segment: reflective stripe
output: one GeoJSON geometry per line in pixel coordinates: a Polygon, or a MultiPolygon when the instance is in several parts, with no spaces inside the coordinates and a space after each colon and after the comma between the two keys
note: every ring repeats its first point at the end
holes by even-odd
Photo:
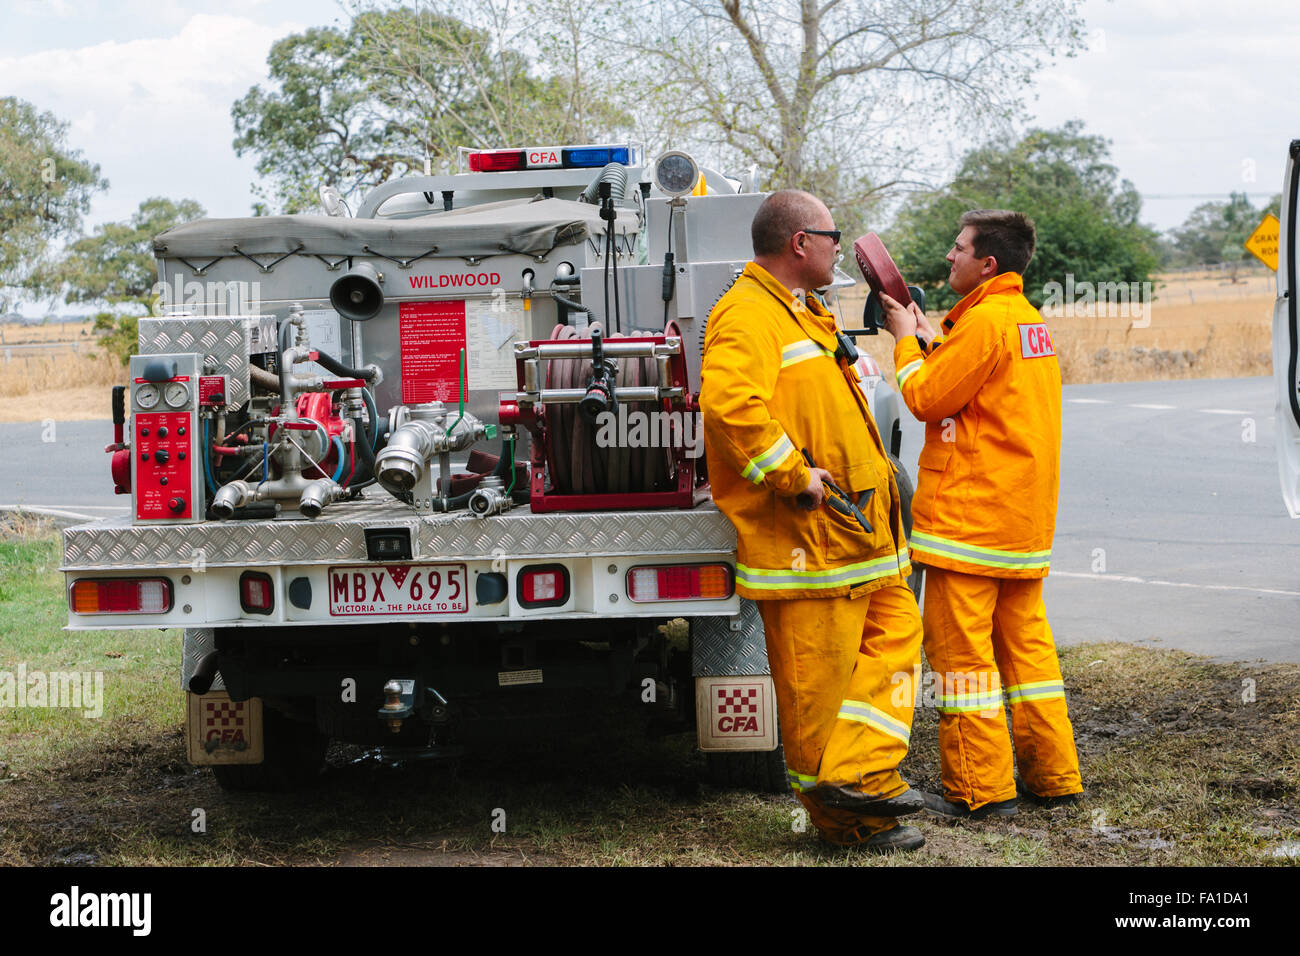
{"type": "Polygon", "coordinates": [[[736,566],[737,582],[754,589],[777,590],[792,587],[815,588],[827,588],[859,583],[894,574],[901,574],[904,567],[909,564],[908,548],[902,548],[894,555],[888,555],[875,559],[837,568],[818,571],[802,571],[791,569],[769,569],[753,568],[738,562],[736,566]]]}
{"type": "Polygon", "coordinates": [[[800,774],[787,769],[787,774],[791,786],[795,791],[800,792],[812,789],[816,786],[816,775],[812,775],[800,774]]]}
{"type": "Polygon", "coordinates": [[[834,353],[824,348],[810,338],[784,347],[782,351],[781,369],[806,360],[823,356],[834,359],[834,353]]]}
{"type": "Polygon", "coordinates": [[[1002,692],[1000,688],[996,690],[964,694],[940,695],[940,702],[935,708],[941,713],[956,713],[982,711],[997,711],[1002,709],[1002,692]]]}
{"type": "Polygon", "coordinates": [[[1047,569],[1050,562],[1051,549],[1033,552],[1013,552],[965,544],[914,530],[910,538],[913,549],[920,552],[949,557],[984,566],[1014,569],[1047,569]]]}
{"type": "Polygon", "coordinates": [[[867,702],[845,699],[837,716],[839,718],[868,724],[897,739],[906,744],[910,742],[910,727],[867,702]]]}
{"type": "Polygon", "coordinates": [[[1043,681],[1017,685],[1007,688],[1008,700],[1013,704],[1025,701],[1031,701],[1064,698],[1064,687],[1062,681],[1043,681]]]}
{"type": "Polygon", "coordinates": [[[896,376],[897,385],[901,389],[908,378],[922,367],[924,359],[917,359],[897,371],[896,376]]]}
{"type": "Polygon", "coordinates": [[[760,484],[765,476],[777,468],[794,452],[794,448],[788,437],[782,434],[781,438],[755,459],[750,460],[746,467],[741,473],[743,477],[756,484],[760,484]]]}

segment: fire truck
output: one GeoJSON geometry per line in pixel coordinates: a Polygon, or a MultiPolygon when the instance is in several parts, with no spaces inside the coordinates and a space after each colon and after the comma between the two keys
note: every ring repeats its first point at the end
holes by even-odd
{"type": "MultiPolygon", "coordinates": [[[[713,782],[779,791],[786,783],[760,617],[735,591],[735,530],[711,502],[697,405],[702,342],[709,311],[752,257],[749,224],[763,196],[753,179],[733,180],[675,150],[648,162],[629,144],[462,151],[458,173],[403,177],[370,191],[354,214],[331,188],[322,189],[323,214],[197,220],[155,237],[161,308],[142,320],[127,386],[114,388],[111,471],[117,493],[130,496],[130,515],[72,527],[63,532],[70,629],[182,628],[187,755],[229,789],[288,789],[317,775],[331,738],[394,754],[454,755],[475,742],[477,728],[505,720],[535,720],[582,697],[625,697],[662,728],[695,731],[713,782]]],[[[898,400],[865,355],[857,366],[883,434],[899,453],[898,400]]]]}

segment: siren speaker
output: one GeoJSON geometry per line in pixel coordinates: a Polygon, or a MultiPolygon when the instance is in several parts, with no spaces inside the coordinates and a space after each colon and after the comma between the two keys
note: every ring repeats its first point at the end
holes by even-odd
{"type": "Polygon", "coordinates": [[[362,262],[357,264],[332,284],[330,291],[330,302],[334,309],[343,317],[353,321],[365,321],[375,316],[382,308],[384,297],[381,287],[382,276],[370,263],[362,262]]]}

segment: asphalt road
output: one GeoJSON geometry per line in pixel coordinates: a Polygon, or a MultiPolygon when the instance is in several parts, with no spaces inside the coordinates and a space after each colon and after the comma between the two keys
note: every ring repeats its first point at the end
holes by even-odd
{"type": "MultiPolygon", "coordinates": [[[[1300,662],[1300,522],[1287,517],[1277,482],[1271,379],[1254,378],[1071,386],[1065,389],[1061,494],[1052,570],[1045,587],[1049,618],[1060,644],[1109,639],[1238,659],[1300,662]]],[[[37,506],[96,516],[127,512],[128,499],[114,496],[103,446],[111,440],[112,424],[99,421],[40,424],[0,424],[0,504],[37,506]]],[[[919,422],[904,421],[903,460],[913,472],[924,434],[919,422]]]]}

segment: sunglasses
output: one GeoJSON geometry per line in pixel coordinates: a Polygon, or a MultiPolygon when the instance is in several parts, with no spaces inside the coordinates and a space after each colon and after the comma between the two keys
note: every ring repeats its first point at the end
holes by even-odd
{"type": "Polygon", "coordinates": [[[841,230],[830,230],[802,229],[804,233],[829,237],[837,244],[841,242],[841,230]]]}

